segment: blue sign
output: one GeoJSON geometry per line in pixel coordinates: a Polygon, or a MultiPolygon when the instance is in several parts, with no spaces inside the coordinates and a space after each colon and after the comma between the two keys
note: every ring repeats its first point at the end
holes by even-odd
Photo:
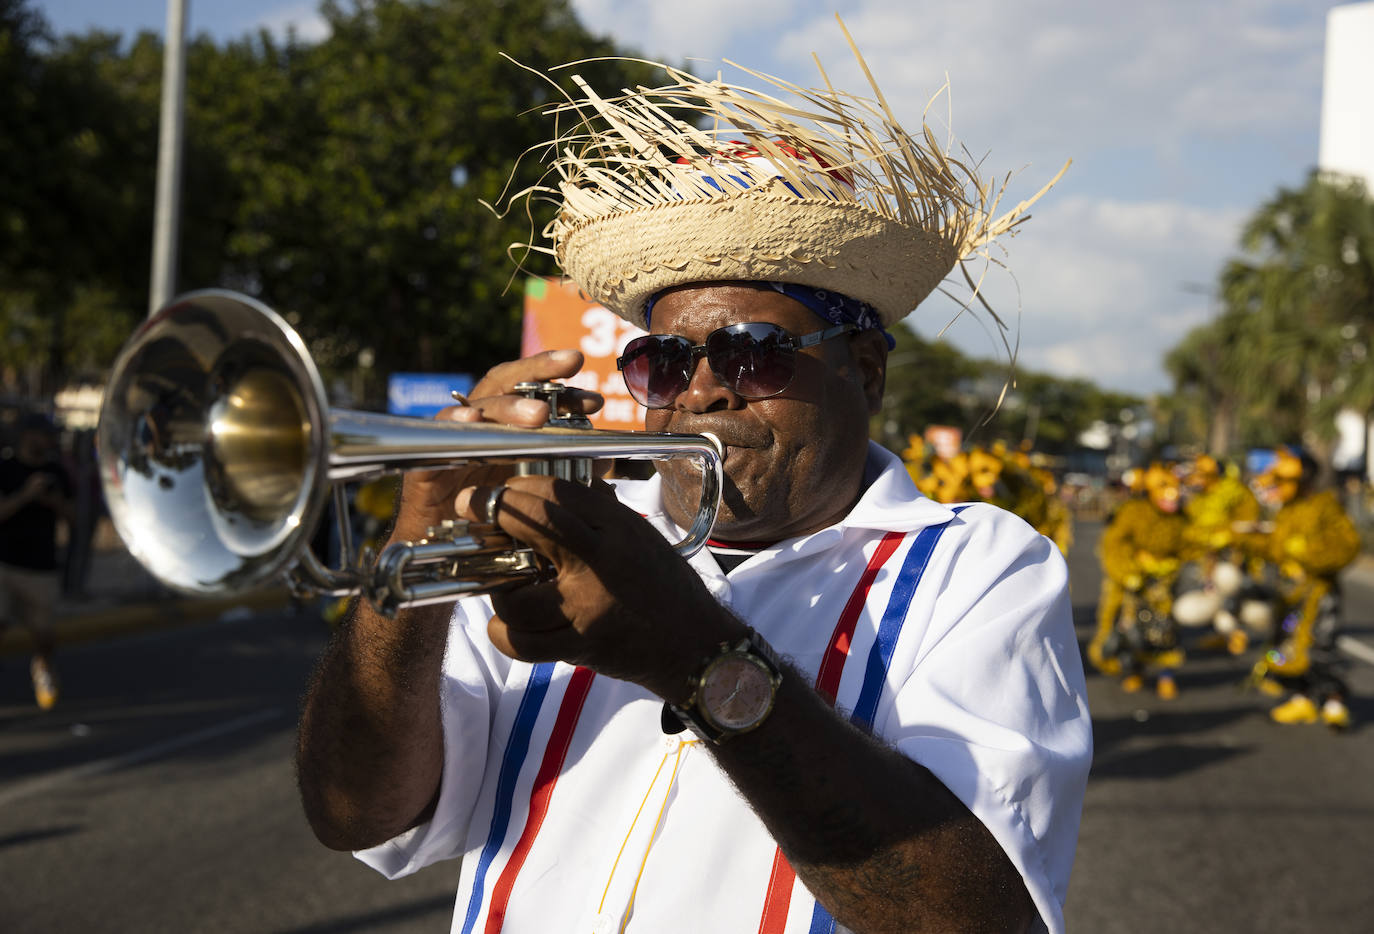
{"type": "Polygon", "coordinates": [[[1245,459],[1245,471],[1252,476],[1259,475],[1269,469],[1277,459],[1276,451],[1272,448],[1252,448],[1247,453],[1245,459]]]}
{"type": "Polygon", "coordinates": [[[451,393],[456,392],[466,395],[472,391],[474,378],[468,374],[410,373],[392,373],[388,380],[388,412],[392,414],[422,417],[431,417],[441,409],[456,404],[451,393]]]}

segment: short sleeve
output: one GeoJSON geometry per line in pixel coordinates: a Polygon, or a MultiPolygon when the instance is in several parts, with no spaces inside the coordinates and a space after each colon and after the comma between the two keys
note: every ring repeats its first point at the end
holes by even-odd
{"type": "Polygon", "coordinates": [[[1074,855],[1092,748],[1092,734],[1081,661],[1073,627],[1065,564],[1057,547],[1017,518],[988,506],[972,506],[960,515],[953,544],[929,567],[910,612],[929,622],[912,628],[920,633],[909,668],[884,719],[878,721],[880,732],[942,781],[992,833],[1020,873],[1048,931],[1063,930],[1063,906],[1074,855]]]}
{"type": "Polygon", "coordinates": [[[438,861],[462,856],[469,822],[482,785],[496,705],[512,662],[493,648],[486,636],[486,623],[492,614],[486,598],[471,598],[457,603],[451,620],[440,687],[440,697],[444,742],[444,767],[436,809],[430,820],[376,847],[355,852],[355,856],[390,879],[408,875],[438,861]]]}

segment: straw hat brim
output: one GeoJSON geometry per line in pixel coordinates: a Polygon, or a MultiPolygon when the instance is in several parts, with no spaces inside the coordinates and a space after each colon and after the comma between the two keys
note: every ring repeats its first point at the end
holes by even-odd
{"type": "Polygon", "coordinates": [[[956,247],[936,234],[904,224],[857,203],[798,198],[780,183],[716,198],[670,201],[570,224],[564,217],[554,224],[555,255],[561,267],[591,298],[627,320],[643,328],[645,300],[664,289],[692,283],[735,280],[788,282],[838,292],[874,306],[887,328],[907,315],[938,286],[960,258],[956,247]]]}

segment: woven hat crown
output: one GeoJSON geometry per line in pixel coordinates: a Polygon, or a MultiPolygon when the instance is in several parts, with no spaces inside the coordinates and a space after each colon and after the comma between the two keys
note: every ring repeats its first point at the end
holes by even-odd
{"type": "Polygon", "coordinates": [[[582,94],[552,108],[560,120],[571,115],[574,124],[550,143],[552,182],[521,193],[557,203],[559,213],[544,233],[559,267],[596,302],[643,328],[645,300],[668,287],[699,282],[738,280],[789,282],[842,293],[874,306],[885,328],[896,323],[935,290],[950,272],[1030,216],[1025,211],[1056,182],[1066,168],[1031,198],[998,216],[1004,186],[982,181],[970,160],[956,159],[924,124],[918,138],[901,129],[847,32],[848,43],[872,86],[871,99],[835,90],[821,70],[824,87],[810,89],[735,65],[769,89],[768,93],[660,65],[669,83],[602,96],[575,74],[572,79],[582,94]]]}

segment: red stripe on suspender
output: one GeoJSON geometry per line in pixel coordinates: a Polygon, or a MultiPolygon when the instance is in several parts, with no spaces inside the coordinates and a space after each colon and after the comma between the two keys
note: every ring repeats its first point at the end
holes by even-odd
{"type": "Polygon", "coordinates": [[[861,578],[851,595],[839,619],[821,663],[816,682],[816,690],[833,706],[836,698],[841,675],[848,655],[857,620],[867,600],[869,590],[880,569],[892,555],[904,537],[904,533],[888,532],[880,541],[861,578]]]}
{"type": "Polygon", "coordinates": [[[591,669],[579,667],[574,670],[562,702],[531,792],[530,811],[522,834],[492,891],[490,907],[484,930],[489,934],[495,934],[501,930],[514,882],[530,850],[546,815],[553,790],[565,759],[582,708],[595,675],[591,669]]]}
{"type": "MultiPolygon", "coordinates": [[[[894,552],[904,537],[904,533],[888,532],[882,538],[841,614],[823,657],[816,681],[816,690],[833,706],[859,615],[867,601],[869,590],[879,571],[894,552]]],[[[758,934],[784,934],[795,875],[779,847],[775,853],[758,934]]]]}
{"type": "Polygon", "coordinates": [[[795,879],[795,872],[787,861],[779,847],[775,852],[764,908],[760,923],[759,934],[783,934],[790,906],[791,893],[795,879]]]}

